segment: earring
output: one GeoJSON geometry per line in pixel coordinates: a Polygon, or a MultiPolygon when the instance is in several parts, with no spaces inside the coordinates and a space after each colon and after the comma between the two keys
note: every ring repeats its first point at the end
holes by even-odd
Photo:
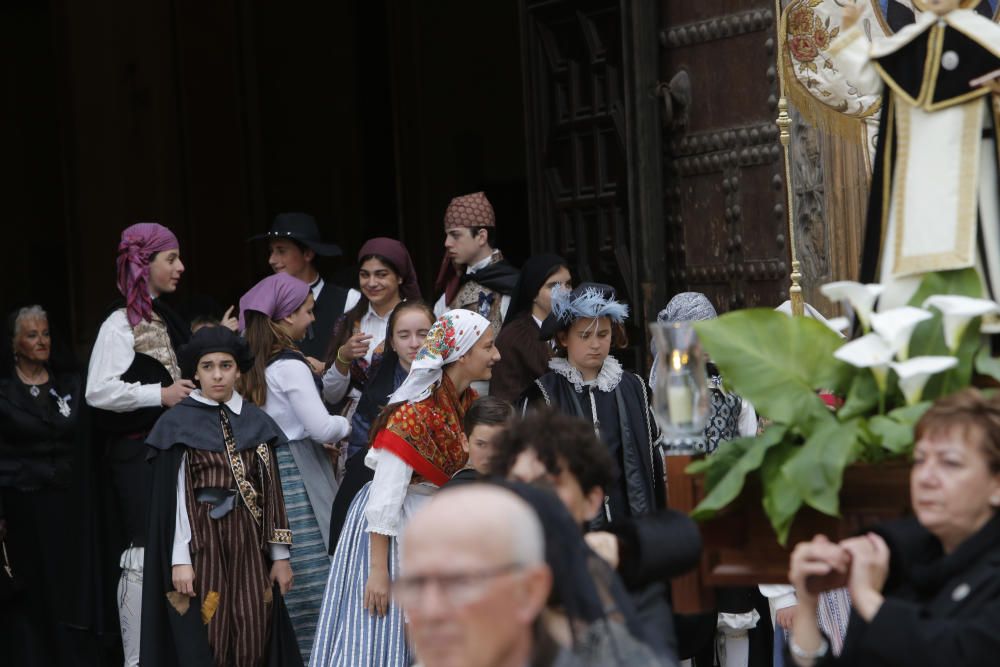
{"type": "Polygon", "coordinates": [[[994,496],[990,498],[990,502],[991,506],[996,507],[1000,507],[1000,497],[996,496],[994,496]]]}

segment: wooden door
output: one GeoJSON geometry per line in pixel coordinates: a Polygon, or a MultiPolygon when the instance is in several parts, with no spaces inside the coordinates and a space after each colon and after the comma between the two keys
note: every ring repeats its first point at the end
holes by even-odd
{"type": "Polygon", "coordinates": [[[674,83],[664,93],[671,98],[672,114],[664,119],[664,201],[669,291],[693,290],[703,292],[712,299],[720,311],[753,306],[774,306],[787,298],[789,269],[784,165],[776,120],[779,91],[776,70],[776,21],[774,0],[700,0],[696,2],[661,1],[660,81],[674,83]]]}

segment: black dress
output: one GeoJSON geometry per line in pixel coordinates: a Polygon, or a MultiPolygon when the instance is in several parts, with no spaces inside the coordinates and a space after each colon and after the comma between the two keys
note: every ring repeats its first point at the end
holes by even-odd
{"type": "Polygon", "coordinates": [[[883,667],[930,667],[934,666],[963,667],[996,665],[1000,660],[1000,516],[994,516],[980,531],[969,538],[950,554],[945,555],[938,540],[912,518],[890,523],[875,529],[888,543],[891,555],[889,577],[882,591],[886,599],[871,621],[865,621],[854,611],[850,617],[842,653],[839,657],[828,656],[820,665],[871,665],[883,667]]]}
{"type": "Polygon", "coordinates": [[[6,547],[17,585],[14,599],[0,603],[0,663],[14,665],[75,665],[64,627],[75,592],[73,534],[78,518],[72,511],[75,506],[71,492],[79,406],[82,389],[79,375],[65,374],[36,387],[34,391],[15,377],[0,380],[0,514],[7,522],[6,547]]]}

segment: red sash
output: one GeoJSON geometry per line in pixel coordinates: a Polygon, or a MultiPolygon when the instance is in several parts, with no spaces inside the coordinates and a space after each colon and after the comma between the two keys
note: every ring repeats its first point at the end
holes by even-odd
{"type": "Polygon", "coordinates": [[[383,429],[377,435],[372,445],[373,449],[384,449],[394,454],[412,468],[418,474],[439,487],[443,486],[450,479],[447,474],[420,454],[414,447],[399,436],[388,429],[383,429]]]}

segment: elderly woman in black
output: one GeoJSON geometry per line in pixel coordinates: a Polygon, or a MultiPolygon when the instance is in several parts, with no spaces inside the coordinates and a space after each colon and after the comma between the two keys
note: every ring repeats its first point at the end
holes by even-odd
{"type": "Polygon", "coordinates": [[[969,389],[938,401],[917,424],[910,487],[914,517],[886,524],[872,532],[834,544],[821,535],[796,546],[791,558],[789,577],[799,597],[789,647],[793,664],[801,665],[964,666],[996,664],[1000,653],[1000,516],[1000,401],[969,389]],[[817,591],[847,584],[854,605],[841,655],[834,658],[816,624],[817,591]]]}
{"type": "MultiPolygon", "coordinates": [[[[72,657],[66,646],[65,631],[60,625],[72,583],[67,565],[72,552],[73,502],[70,492],[75,430],[81,393],[80,376],[72,373],[57,373],[50,364],[51,342],[47,313],[37,304],[12,313],[7,323],[13,363],[0,381],[0,538],[5,533],[6,552],[0,552],[0,568],[9,562],[17,592],[12,600],[0,599],[0,656],[6,655],[12,664],[63,665],[72,657]]],[[[0,569],[0,591],[10,591],[14,586],[8,572],[0,569]]]]}

